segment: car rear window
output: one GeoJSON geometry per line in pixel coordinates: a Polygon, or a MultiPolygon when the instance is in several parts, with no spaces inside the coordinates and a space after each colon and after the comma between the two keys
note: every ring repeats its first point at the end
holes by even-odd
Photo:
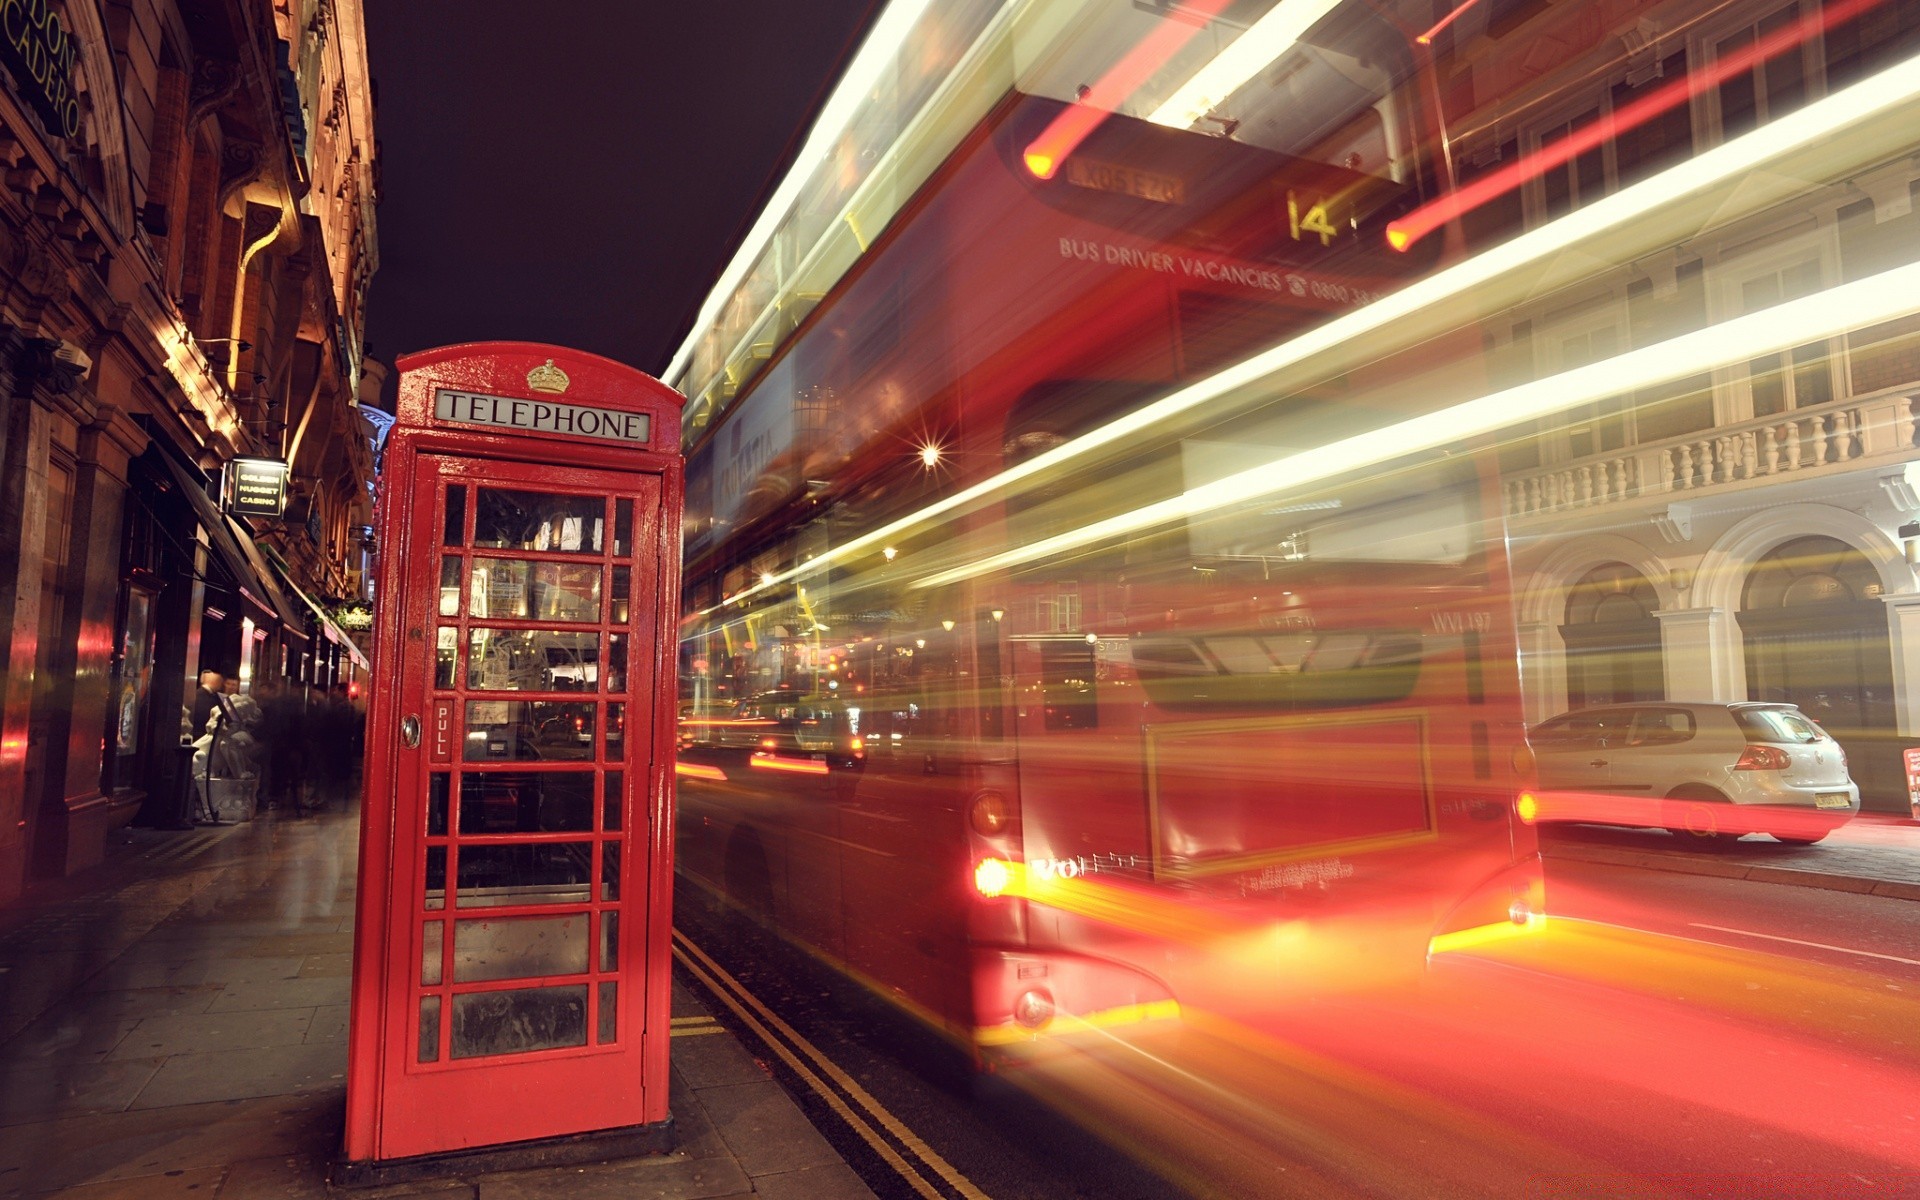
{"type": "Polygon", "coordinates": [[[1660,708],[1636,710],[1629,745],[1666,745],[1684,742],[1694,737],[1695,725],[1693,714],[1684,709],[1660,708]]]}
{"type": "Polygon", "coordinates": [[[1821,740],[1824,735],[1813,722],[1797,711],[1784,709],[1740,709],[1735,712],[1736,719],[1743,733],[1750,739],[1768,742],[1803,743],[1821,740]]]}

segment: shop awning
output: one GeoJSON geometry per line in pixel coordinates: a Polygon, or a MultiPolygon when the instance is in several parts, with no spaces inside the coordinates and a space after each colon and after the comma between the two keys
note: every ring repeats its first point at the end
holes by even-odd
{"type": "Polygon", "coordinates": [[[283,585],[303,602],[316,618],[323,637],[327,640],[339,644],[353,662],[363,670],[368,668],[369,662],[366,656],[326,610],[292,580],[285,566],[276,554],[270,561],[275,574],[283,585]]]}
{"type": "Polygon", "coordinates": [[[206,529],[212,552],[219,557],[243,594],[263,611],[277,617],[291,634],[303,636],[304,616],[278,584],[250,533],[236,524],[217,507],[191,469],[163,452],[155,455],[163,462],[192,508],[199,523],[206,529]]]}

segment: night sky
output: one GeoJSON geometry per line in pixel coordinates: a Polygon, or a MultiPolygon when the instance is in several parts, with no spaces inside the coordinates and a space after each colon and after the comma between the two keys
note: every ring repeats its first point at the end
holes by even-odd
{"type": "Polygon", "coordinates": [[[878,5],[878,0],[732,0],[690,5],[648,0],[535,3],[518,0],[371,0],[366,11],[369,56],[378,91],[376,133],[382,145],[382,194],[377,220],[381,266],[372,283],[368,333],[376,357],[390,363],[399,354],[455,342],[514,338],[570,344],[658,374],[689,327],[697,307],[782,172],[878,5]]]}

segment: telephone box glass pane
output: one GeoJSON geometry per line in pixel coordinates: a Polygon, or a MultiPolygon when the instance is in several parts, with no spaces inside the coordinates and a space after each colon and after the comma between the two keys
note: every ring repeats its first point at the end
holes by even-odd
{"type": "Polygon", "coordinates": [[[628,640],[626,635],[616,633],[609,635],[604,677],[607,691],[611,693],[625,692],[627,685],[627,650],[628,640]]]}
{"type": "Polygon", "coordinates": [[[467,491],[465,485],[450,485],[447,490],[447,499],[443,538],[443,545],[456,546],[463,544],[467,491]]]}
{"type": "Polygon", "coordinates": [[[470,617],[572,621],[595,621],[599,620],[603,569],[597,564],[558,563],[508,559],[476,559],[469,586],[469,613],[470,617]]]}
{"type": "Polygon", "coordinates": [[[435,688],[450,689],[456,685],[458,665],[458,630],[453,627],[438,627],[436,636],[435,688]]]}
{"type": "Polygon", "coordinates": [[[616,901],[620,899],[621,842],[617,841],[602,842],[602,900],[607,901],[616,901]]]}
{"type": "Polygon", "coordinates": [[[624,794],[623,771],[607,771],[603,780],[603,829],[609,831],[619,831],[622,827],[622,815],[624,794]]]}
{"type": "Polygon", "coordinates": [[[536,492],[477,487],[474,545],[478,547],[548,552],[602,554],[605,520],[604,497],[555,495],[536,492]]]}
{"type": "Polygon", "coordinates": [[[444,921],[432,921],[423,925],[423,935],[421,965],[421,986],[438,986],[442,980],[444,921]]]}
{"type": "Polygon", "coordinates": [[[614,555],[618,557],[629,557],[633,552],[632,541],[633,503],[630,498],[621,498],[616,500],[614,555]]]}
{"type": "Polygon", "coordinates": [[[626,624],[630,617],[631,568],[623,566],[614,566],[612,570],[611,601],[611,621],[615,624],[626,624]]]}
{"type": "Polygon", "coordinates": [[[448,825],[449,791],[449,776],[443,772],[436,772],[430,776],[427,808],[427,835],[434,837],[446,837],[448,825]]]}
{"type": "Polygon", "coordinates": [[[461,558],[451,555],[442,557],[438,607],[438,613],[442,616],[456,616],[459,611],[460,581],[462,566],[461,558]]]}
{"type": "Polygon", "coordinates": [[[464,908],[585,902],[590,896],[591,842],[524,844],[465,844],[459,852],[459,905],[464,908]]]}
{"type": "Polygon", "coordinates": [[[437,910],[445,908],[445,893],[447,850],[442,845],[427,848],[424,898],[424,909],[437,910]]]}
{"type": "Polygon", "coordinates": [[[521,1053],[586,1044],[587,984],[561,987],[507,990],[456,995],[453,999],[451,1057],[457,1059],[488,1055],[521,1053]]]}
{"type": "Polygon", "coordinates": [[[610,1043],[616,1040],[617,1030],[617,983],[609,981],[599,984],[599,1004],[597,1042],[603,1044],[610,1043]]]}
{"type": "Polygon", "coordinates": [[[601,915],[600,957],[599,970],[603,972],[614,972],[618,970],[619,911],[603,911],[601,915]]]}
{"type": "Polygon", "coordinates": [[[418,1061],[425,1063],[439,1061],[439,1032],[440,996],[427,996],[420,1000],[420,1022],[418,1046],[418,1061]]]}
{"type": "Polygon", "coordinates": [[[596,703],[576,701],[470,701],[467,705],[467,725],[462,751],[464,761],[575,761],[591,759],[598,720],[596,703]]]}
{"type": "Polygon", "coordinates": [[[556,917],[456,921],[453,972],[455,983],[584,974],[588,971],[588,916],[585,912],[556,917]]]}
{"type": "Polygon", "coordinates": [[[624,756],[624,712],[626,704],[615,702],[607,704],[607,714],[604,744],[604,756],[607,761],[621,761],[624,756]]]}
{"type": "Polygon", "coordinates": [[[493,772],[464,774],[461,783],[459,830],[464,835],[545,832],[592,832],[593,773],[589,772],[493,772]]]}
{"type": "Polygon", "coordinates": [[[467,687],[478,690],[547,691],[591,691],[597,687],[600,644],[598,633],[554,630],[510,630],[478,628],[470,630],[467,687]]]}

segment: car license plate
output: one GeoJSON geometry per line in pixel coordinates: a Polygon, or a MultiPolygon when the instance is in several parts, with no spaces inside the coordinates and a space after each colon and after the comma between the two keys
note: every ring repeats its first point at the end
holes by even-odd
{"type": "Polygon", "coordinates": [[[1851,806],[1851,797],[1846,793],[1818,793],[1815,797],[1815,807],[1820,809],[1839,808],[1847,808],[1851,806]]]}

